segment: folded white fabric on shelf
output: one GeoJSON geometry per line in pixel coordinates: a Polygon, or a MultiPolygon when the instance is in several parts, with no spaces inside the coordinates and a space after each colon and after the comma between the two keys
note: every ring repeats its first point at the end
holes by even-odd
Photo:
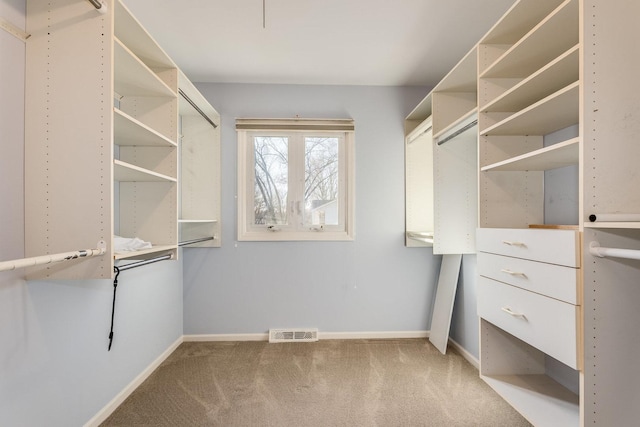
{"type": "Polygon", "coordinates": [[[126,252],[135,251],[139,250],[152,248],[152,243],[148,242],[142,240],[137,237],[131,238],[122,237],[116,235],[113,242],[114,246],[114,252],[126,252]]]}

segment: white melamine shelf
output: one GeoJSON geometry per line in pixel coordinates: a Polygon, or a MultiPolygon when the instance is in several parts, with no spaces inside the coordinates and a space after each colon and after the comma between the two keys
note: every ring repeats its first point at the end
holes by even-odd
{"type": "Polygon", "coordinates": [[[149,67],[158,68],[175,68],[177,67],[164,51],[153,39],[139,22],[121,2],[120,0],[116,0],[114,4],[115,14],[115,36],[149,67]]]}
{"type": "Polygon", "coordinates": [[[510,112],[517,111],[540,100],[541,96],[558,90],[579,80],[579,46],[576,45],[498,97],[485,105],[480,107],[480,111],[485,112],[510,112]]]}
{"type": "Polygon", "coordinates": [[[579,397],[546,375],[506,375],[484,376],[482,378],[500,395],[523,415],[528,421],[537,426],[561,426],[566,427],[579,426],[580,422],[579,397]]]}
{"type": "Polygon", "coordinates": [[[116,145],[131,146],[147,146],[170,147],[177,147],[177,144],[158,132],[134,118],[118,109],[114,107],[114,142],[116,145]]]}
{"type": "Polygon", "coordinates": [[[541,100],[525,109],[514,114],[490,127],[480,131],[481,136],[502,135],[544,135],[577,123],[579,119],[579,81],[568,86],[541,100]]]}
{"type": "Polygon", "coordinates": [[[116,159],[114,159],[114,180],[122,182],[177,182],[177,179],[142,168],[116,159]]]}
{"type": "Polygon", "coordinates": [[[577,165],[579,162],[579,138],[574,138],[541,149],[483,167],[480,170],[484,172],[493,171],[542,171],[554,169],[571,165],[577,165]]]}
{"type": "Polygon", "coordinates": [[[219,222],[215,219],[179,219],[178,222],[181,223],[185,224],[194,223],[192,224],[201,223],[215,223],[219,222]]]}
{"type": "Polygon", "coordinates": [[[477,51],[475,47],[469,52],[467,53],[441,81],[433,90],[433,92],[477,92],[477,57],[476,59],[477,51]]]}
{"type": "Polygon", "coordinates": [[[160,252],[175,250],[178,246],[170,245],[160,245],[158,246],[154,246],[151,248],[135,251],[114,253],[114,260],[130,259],[148,255],[160,252]]]}
{"type": "MultiPolygon", "coordinates": [[[[423,122],[432,115],[432,92],[430,92],[412,111],[406,118],[405,120],[415,122],[419,124],[423,122]]],[[[405,132],[407,135],[414,129],[406,129],[405,132]]]]}
{"type": "Polygon", "coordinates": [[[124,96],[177,97],[177,94],[164,82],[144,63],[118,39],[114,37],[114,48],[115,74],[114,89],[117,94],[124,96]]]}
{"type": "Polygon", "coordinates": [[[481,74],[479,78],[494,77],[526,77],[555,57],[558,53],[578,43],[578,0],[567,0],[546,18],[535,27],[501,56],[481,74]]]}
{"type": "Polygon", "coordinates": [[[534,2],[521,1],[517,2],[506,12],[504,16],[485,36],[481,43],[488,44],[513,44],[520,39],[531,29],[547,16],[551,11],[557,7],[558,0],[538,0],[534,2]]]}

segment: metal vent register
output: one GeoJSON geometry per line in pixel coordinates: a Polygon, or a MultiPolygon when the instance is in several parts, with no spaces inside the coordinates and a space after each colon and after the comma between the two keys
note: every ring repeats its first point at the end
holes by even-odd
{"type": "Polygon", "coordinates": [[[288,342],[313,342],[318,341],[318,329],[269,329],[269,343],[288,342]]]}

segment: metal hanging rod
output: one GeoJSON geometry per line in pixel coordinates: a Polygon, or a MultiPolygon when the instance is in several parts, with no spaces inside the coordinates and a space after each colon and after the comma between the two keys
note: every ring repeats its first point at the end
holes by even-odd
{"type": "Polygon", "coordinates": [[[191,100],[185,92],[181,89],[178,89],[179,93],[196,111],[215,128],[219,127],[199,108],[195,102],[191,100]]]}
{"type": "Polygon", "coordinates": [[[640,260],[640,250],[624,249],[614,248],[600,247],[600,243],[594,241],[589,244],[589,251],[591,255],[596,256],[601,258],[608,257],[622,258],[627,259],[640,260]]]}
{"type": "Polygon", "coordinates": [[[198,243],[206,241],[214,240],[215,238],[215,236],[211,236],[213,237],[209,237],[194,239],[181,242],[178,243],[178,246],[183,246],[198,243]]]}
{"type": "Polygon", "coordinates": [[[173,254],[164,255],[128,264],[122,266],[118,266],[119,271],[123,271],[139,267],[160,261],[173,259],[173,254]]]}
{"type": "Polygon", "coordinates": [[[101,0],[87,0],[101,13],[106,13],[107,7],[105,3],[101,0]]]}
{"type": "Polygon", "coordinates": [[[441,145],[461,134],[475,126],[478,122],[478,120],[477,119],[470,122],[456,131],[442,139],[437,141],[437,145],[441,145]]]}
{"type": "Polygon", "coordinates": [[[106,246],[101,242],[96,249],[85,249],[74,251],[28,258],[8,261],[0,262],[0,271],[7,271],[34,266],[61,262],[81,258],[85,258],[102,255],[106,253],[106,246]]]}

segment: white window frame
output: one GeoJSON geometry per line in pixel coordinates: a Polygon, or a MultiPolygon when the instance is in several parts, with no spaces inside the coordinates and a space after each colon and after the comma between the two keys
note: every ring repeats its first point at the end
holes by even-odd
{"type": "MultiPolygon", "coordinates": [[[[330,120],[304,119],[236,119],[236,125],[238,145],[237,208],[237,240],[242,241],[349,241],[355,239],[355,148],[353,120],[347,119],[330,120]],[[264,136],[289,134],[294,140],[306,136],[323,136],[333,134],[340,139],[339,148],[339,225],[314,226],[293,220],[286,227],[268,224],[256,225],[254,219],[254,210],[255,172],[253,138],[257,132],[264,136]]],[[[304,144],[293,144],[289,152],[296,153],[289,164],[290,190],[295,187],[296,177],[304,179],[304,162],[295,165],[295,158],[304,160],[304,154],[298,151],[304,144]]],[[[295,196],[288,201],[288,208],[293,219],[299,219],[301,215],[300,201],[295,196]]],[[[299,184],[293,191],[302,194],[299,184]]]]}

